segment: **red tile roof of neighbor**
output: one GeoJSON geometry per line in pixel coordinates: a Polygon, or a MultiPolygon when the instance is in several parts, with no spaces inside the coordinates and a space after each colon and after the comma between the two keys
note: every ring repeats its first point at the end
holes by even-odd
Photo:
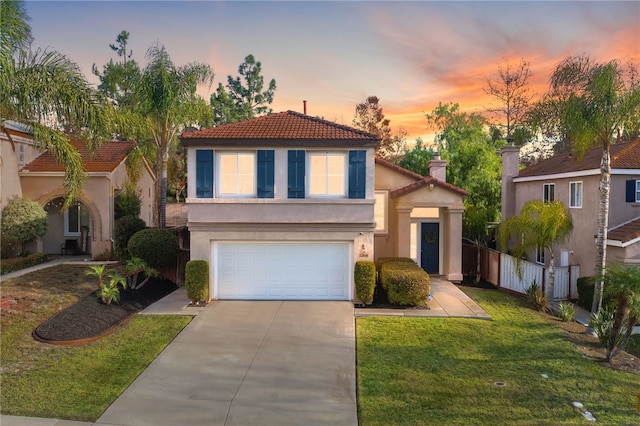
{"type": "Polygon", "coordinates": [[[616,228],[609,231],[607,237],[608,240],[614,240],[619,241],[623,243],[633,240],[640,237],[640,217],[634,220],[616,228]]]}
{"type": "MultiPolygon", "coordinates": [[[[132,148],[136,146],[136,142],[113,142],[111,141],[102,143],[95,153],[92,154],[83,142],[73,141],[71,143],[81,154],[83,164],[87,172],[111,172],[125,159],[132,148]]],[[[50,151],[46,151],[23,168],[24,171],[41,172],[65,172],[65,167],[54,156],[50,151]]]]}
{"type": "Polygon", "coordinates": [[[375,160],[376,164],[379,164],[417,180],[403,187],[393,190],[390,194],[392,198],[396,198],[414,191],[426,185],[433,184],[457,193],[463,196],[467,196],[468,192],[458,187],[444,181],[442,181],[431,176],[423,176],[417,173],[411,171],[382,158],[376,158],[375,160]]]}
{"type": "MultiPolygon", "coordinates": [[[[576,158],[575,154],[571,153],[561,154],[539,162],[521,171],[517,177],[528,177],[590,170],[599,169],[602,155],[602,148],[595,148],[588,151],[581,160],[576,158]]],[[[611,169],[640,169],[640,139],[632,142],[613,144],[610,149],[611,163],[611,169]]]]}
{"type": "Polygon", "coordinates": [[[366,147],[375,147],[380,144],[380,140],[376,135],[318,118],[292,111],[287,111],[263,116],[234,123],[225,124],[215,127],[187,132],[183,133],[180,137],[182,145],[187,146],[207,145],[230,146],[294,146],[327,147],[353,146],[366,147]]]}

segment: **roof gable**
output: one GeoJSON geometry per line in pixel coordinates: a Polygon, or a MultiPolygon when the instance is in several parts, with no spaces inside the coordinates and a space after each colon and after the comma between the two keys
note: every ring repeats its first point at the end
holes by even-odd
{"type": "MultiPolygon", "coordinates": [[[[591,170],[599,170],[602,156],[602,148],[593,148],[585,153],[583,158],[579,159],[572,153],[560,154],[541,161],[519,172],[518,177],[528,177],[541,176],[553,174],[567,173],[591,170]]],[[[640,169],[640,139],[632,142],[613,144],[610,149],[611,163],[611,169],[640,169]]]]}
{"type": "MultiPolygon", "coordinates": [[[[80,153],[86,172],[112,172],[120,164],[124,161],[131,149],[136,146],[136,142],[116,142],[110,141],[102,143],[93,155],[84,142],[72,141],[71,143],[80,153]]],[[[23,171],[40,172],[65,172],[65,166],[59,162],[50,151],[46,151],[24,167],[23,171]]]]}
{"type": "Polygon", "coordinates": [[[608,231],[607,239],[610,240],[620,241],[622,243],[627,243],[635,239],[640,238],[640,217],[636,219],[615,228],[608,231]]]}
{"type": "Polygon", "coordinates": [[[430,176],[423,176],[381,158],[376,158],[375,161],[376,164],[390,169],[411,178],[415,179],[415,181],[409,184],[399,188],[397,188],[390,192],[391,198],[397,198],[417,190],[425,186],[432,184],[465,197],[469,194],[466,191],[458,187],[430,176]]]}
{"type": "Polygon", "coordinates": [[[180,137],[182,145],[187,146],[211,145],[226,146],[294,146],[334,147],[346,146],[375,147],[380,144],[379,138],[375,135],[346,126],[292,111],[287,111],[258,117],[234,123],[225,124],[215,127],[187,132],[183,133],[180,137]]]}

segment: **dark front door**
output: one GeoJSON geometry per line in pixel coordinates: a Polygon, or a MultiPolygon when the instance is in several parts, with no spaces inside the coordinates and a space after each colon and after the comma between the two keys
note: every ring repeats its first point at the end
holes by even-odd
{"type": "Polygon", "coordinates": [[[439,223],[421,223],[421,266],[428,274],[439,274],[439,223]]]}

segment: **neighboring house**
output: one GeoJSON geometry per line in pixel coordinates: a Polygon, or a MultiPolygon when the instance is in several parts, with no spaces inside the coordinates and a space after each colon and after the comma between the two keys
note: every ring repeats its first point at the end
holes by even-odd
{"type": "MultiPolygon", "coordinates": [[[[411,232],[410,206],[433,207],[414,200],[408,187],[403,193],[393,191],[424,179],[398,167],[374,159],[375,149],[381,143],[375,135],[292,111],[288,111],[206,129],[186,132],[181,135],[181,143],[188,151],[188,226],[190,233],[191,259],[207,260],[210,265],[210,296],[215,299],[267,299],[354,300],[353,267],[357,260],[374,260],[374,246],[378,248],[377,228],[390,246],[380,243],[388,256],[408,256],[412,253],[409,236],[398,236],[396,210],[402,208],[400,232],[411,232]],[[377,165],[387,169],[390,180],[378,193],[377,165]],[[377,199],[385,204],[383,211],[376,211],[377,199]],[[397,200],[406,200],[406,204],[399,205],[397,200]]],[[[445,198],[450,185],[430,180],[438,188],[436,192],[445,198]]],[[[460,228],[452,231],[461,251],[461,219],[460,228]]],[[[446,254],[439,270],[448,271],[449,258],[446,254]]],[[[448,228],[446,223],[437,237],[441,239],[448,228]]],[[[444,201],[438,207],[450,204],[444,201]]]]}
{"type": "MultiPolygon", "coordinates": [[[[518,147],[508,146],[503,149],[503,178],[502,213],[503,219],[519,213],[524,203],[532,199],[555,200],[563,202],[570,210],[574,224],[574,231],[565,243],[557,246],[555,256],[559,266],[580,265],[581,275],[587,276],[595,274],[597,221],[600,196],[600,164],[602,148],[589,150],[581,160],[570,153],[558,155],[542,161],[518,172],[518,147]]],[[[607,247],[607,262],[640,263],[640,140],[611,145],[611,183],[607,247]]],[[[533,260],[542,264],[548,263],[548,253],[538,251],[533,260]]]]}
{"type": "MultiPolygon", "coordinates": [[[[7,129],[1,140],[2,150],[2,207],[14,195],[34,200],[43,206],[48,215],[49,224],[47,234],[28,249],[53,254],[71,254],[80,252],[94,256],[102,255],[112,249],[114,217],[114,196],[124,185],[127,179],[125,161],[129,151],[135,147],[135,142],[105,142],[92,155],[82,142],[71,142],[80,153],[86,172],[86,176],[79,198],[74,205],[65,211],[61,209],[65,197],[64,180],[64,166],[58,162],[50,152],[41,153],[33,143],[32,137],[27,130],[18,134],[13,129],[7,129]],[[25,153],[23,162],[21,152],[25,153]]],[[[152,210],[155,198],[154,187],[155,177],[146,163],[138,184],[139,194],[142,200],[141,217],[149,225],[152,221],[152,210]]]]}

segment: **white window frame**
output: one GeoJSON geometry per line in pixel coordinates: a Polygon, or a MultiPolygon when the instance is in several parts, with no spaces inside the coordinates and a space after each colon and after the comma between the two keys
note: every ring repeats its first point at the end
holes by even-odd
{"type": "MultiPolygon", "coordinates": [[[[307,152],[306,163],[306,198],[347,198],[348,192],[348,174],[349,160],[347,152],[335,151],[324,152],[318,151],[307,152]],[[311,192],[312,184],[312,172],[311,165],[312,163],[311,158],[321,156],[327,158],[332,156],[341,157],[343,158],[342,184],[342,193],[338,194],[314,194],[311,192]]],[[[328,177],[325,169],[324,177],[327,189],[328,190],[329,186],[327,181],[328,177]]]]}
{"type": "Polygon", "coordinates": [[[544,202],[551,202],[555,200],[555,183],[544,183],[543,185],[542,198],[544,202]],[[552,188],[553,194],[553,195],[552,199],[549,200],[545,198],[545,192],[549,192],[545,189],[547,188],[552,188]]]}
{"type": "Polygon", "coordinates": [[[545,253],[545,249],[538,246],[536,248],[536,254],[535,252],[536,259],[535,259],[537,264],[545,265],[546,264],[545,253]]]}
{"type": "Polygon", "coordinates": [[[583,208],[583,181],[570,181],[569,184],[569,208],[583,208]]]}
{"type": "Polygon", "coordinates": [[[389,191],[385,190],[376,190],[375,193],[374,216],[374,220],[380,216],[383,223],[379,223],[376,219],[374,234],[387,234],[388,230],[388,197],[389,191]],[[384,209],[383,210],[380,215],[375,212],[380,208],[384,209]],[[382,200],[381,206],[379,206],[379,196],[382,200]]]}
{"type": "Polygon", "coordinates": [[[635,202],[638,203],[640,202],[640,180],[636,180],[635,182],[636,186],[635,191],[635,202]]]}
{"type": "Polygon", "coordinates": [[[81,221],[82,217],[80,210],[84,207],[87,211],[89,215],[89,224],[85,226],[91,227],[90,212],[88,207],[81,203],[79,203],[70,207],[64,211],[64,236],[81,236],[82,225],[81,221]],[[77,222],[78,228],[77,232],[70,231],[69,222],[69,211],[77,207],[77,222]]]}
{"type": "Polygon", "coordinates": [[[215,178],[214,184],[215,190],[215,196],[222,198],[255,198],[257,193],[257,154],[253,151],[218,151],[214,152],[215,158],[214,168],[215,178]],[[252,180],[253,184],[252,193],[237,193],[239,183],[238,176],[238,159],[240,155],[249,155],[253,158],[252,180]],[[223,178],[222,173],[222,162],[221,160],[222,156],[235,156],[236,160],[236,174],[235,179],[236,193],[222,193],[223,178]]]}
{"type": "Polygon", "coordinates": [[[26,149],[24,144],[20,143],[18,145],[18,164],[20,165],[24,165],[25,163],[25,157],[26,149]]]}

